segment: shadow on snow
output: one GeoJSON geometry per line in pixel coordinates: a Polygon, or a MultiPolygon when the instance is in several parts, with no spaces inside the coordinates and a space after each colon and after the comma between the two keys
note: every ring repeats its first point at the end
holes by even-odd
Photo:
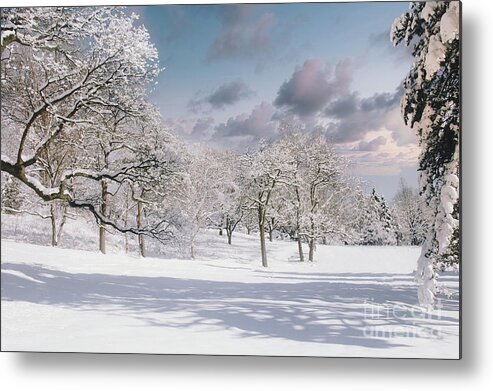
{"type": "MultiPolygon", "coordinates": [[[[418,317],[404,316],[416,309],[416,286],[410,283],[411,276],[403,274],[377,274],[371,282],[367,274],[352,273],[334,274],[323,274],[324,280],[290,283],[247,283],[159,277],[148,277],[82,273],[74,274],[46,268],[39,265],[2,263],[2,300],[30,302],[81,310],[98,310],[117,315],[132,316],[154,326],[215,330],[230,329],[244,337],[279,338],[303,342],[352,345],[376,348],[390,348],[404,345],[392,343],[389,338],[365,337],[363,331],[365,327],[374,325],[419,327],[432,329],[440,325],[450,325],[456,319],[434,316],[418,317]],[[367,302],[377,307],[399,302],[401,314],[390,314],[376,321],[367,319],[367,302]],[[401,286],[391,285],[385,281],[402,282],[401,286]]],[[[457,310],[457,300],[444,300],[444,309],[457,310]]],[[[292,272],[282,278],[304,279],[310,274],[292,272]]]]}

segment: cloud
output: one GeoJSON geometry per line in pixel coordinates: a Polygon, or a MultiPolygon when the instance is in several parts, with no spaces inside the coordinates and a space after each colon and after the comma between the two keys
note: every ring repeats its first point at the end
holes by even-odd
{"type": "Polygon", "coordinates": [[[345,118],[357,111],[359,103],[357,94],[353,92],[353,93],[344,96],[335,100],[328,105],[325,110],[325,115],[337,118],[345,118]]]}
{"type": "Polygon", "coordinates": [[[296,69],[289,80],[283,83],[278,91],[277,96],[274,102],[274,106],[287,108],[289,111],[302,117],[313,115],[323,109],[328,102],[339,96],[347,94],[352,78],[352,61],[348,59],[340,62],[334,67],[325,67],[319,59],[309,59],[304,62],[303,66],[296,69]]]}
{"type": "Polygon", "coordinates": [[[401,85],[392,93],[377,93],[370,97],[364,98],[359,98],[356,92],[339,98],[330,103],[324,111],[325,116],[332,120],[326,129],[331,140],[337,143],[355,142],[364,139],[367,133],[384,128],[392,132],[392,136],[398,144],[403,145],[415,142],[412,131],[405,125],[400,113],[399,103],[403,92],[401,85]]]}
{"type": "Polygon", "coordinates": [[[201,140],[208,139],[212,135],[214,130],[212,125],[214,124],[214,119],[211,117],[206,117],[202,118],[198,118],[196,122],[192,129],[191,136],[197,139],[201,140]]]}
{"type": "Polygon", "coordinates": [[[417,165],[419,153],[419,147],[415,145],[396,147],[394,143],[387,142],[386,148],[379,151],[364,151],[354,150],[344,153],[354,164],[351,168],[352,174],[360,176],[364,175],[391,176],[398,175],[403,168],[410,167],[417,170],[417,165]]]}
{"type": "Polygon", "coordinates": [[[362,114],[361,110],[359,110],[352,115],[330,124],[326,127],[327,134],[330,140],[335,143],[345,143],[358,141],[364,138],[368,132],[376,130],[380,128],[382,124],[381,118],[374,116],[366,116],[362,114]]]}
{"type": "Polygon", "coordinates": [[[387,139],[383,136],[379,136],[367,142],[368,141],[360,141],[358,145],[358,150],[363,151],[377,151],[380,147],[381,146],[386,144],[387,143],[387,139]]]}
{"type": "Polygon", "coordinates": [[[243,99],[247,98],[255,94],[241,79],[237,79],[223,84],[209,94],[203,97],[196,97],[191,99],[188,104],[189,110],[195,113],[200,112],[198,111],[208,112],[213,109],[222,109],[227,106],[232,105],[243,99]]]}
{"type": "Polygon", "coordinates": [[[277,19],[273,13],[266,13],[259,17],[255,15],[254,10],[256,9],[255,5],[243,4],[236,5],[224,5],[222,16],[223,16],[223,24],[221,32],[208,49],[206,60],[208,61],[221,60],[235,58],[257,58],[260,56],[271,53],[275,48],[272,38],[272,28],[277,23],[277,19]]]}
{"type": "Polygon", "coordinates": [[[206,101],[214,108],[223,108],[224,106],[233,104],[244,98],[248,97],[253,93],[242,80],[238,79],[228,83],[222,85],[206,98],[206,101]]]}
{"type": "Polygon", "coordinates": [[[196,141],[205,141],[209,140],[214,132],[214,119],[210,117],[195,118],[187,116],[185,117],[162,117],[162,123],[176,134],[185,140],[193,142],[196,141]]]}
{"type": "Polygon", "coordinates": [[[177,134],[181,135],[186,137],[192,133],[196,120],[192,118],[170,117],[162,117],[162,124],[171,129],[177,134]]]}
{"type": "Polygon", "coordinates": [[[386,110],[398,104],[403,94],[403,87],[399,86],[394,93],[377,93],[370,97],[361,100],[361,109],[366,112],[378,110],[386,110]]]}
{"type": "Polygon", "coordinates": [[[410,129],[404,122],[401,112],[399,103],[388,112],[386,116],[386,126],[392,133],[392,138],[396,141],[397,145],[402,145],[415,144],[417,141],[417,137],[414,130],[410,129]]]}
{"type": "Polygon", "coordinates": [[[271,137],[275,132],[277,128],[277,122],[272,119],[275,110],[270,103],[263,102],[262,103],[254,107],[250,114],[242,114],[231,118],[225,123],[216,126],[216,137],[254,136],[252,138],[259,139],[265,137],[271,137]]]}

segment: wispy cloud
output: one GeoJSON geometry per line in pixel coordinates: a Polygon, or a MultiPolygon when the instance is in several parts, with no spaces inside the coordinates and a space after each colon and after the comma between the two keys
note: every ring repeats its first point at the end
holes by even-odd
{"type": "Polygon", "coordinates": [[[254,92],[240,79],[238,79],[225,83],[220,86],[211,93],[201,98],[193,98],[188,105],[191,111],[196,112],[206,109],[221,109],[234,104],[245,98],[252,96],[254,92]]]}
{"type": "Polygon", "coordinates": [[[392,137],[403,144],[413,142],[412,138],[408,137],[406,139],[400,136],[408,133],[412,134],[408,127],[406,127],[400,113],[399,104],[402,93],[402,87],[398,87],[393,93],[377,93],[370,97],[364,98],[360,98],[356,92],[338,98],[326,107],[324,113],[327,118],[331,119],[331,123],[327,127],[327,131],[333,141],[339,143],[353,142],[361,140],[370,132],[385,128],[392,131],[392,137]]]}
{"type": "Polygon", "coordinates": [[[360,141],[358,146],[358,150],[363,151],[377,151],[381,146],[386,144],[387,142],[387,138],[383,136],[379,136],[369,141],[360,141]]]}
{"type": "Polygon", "coordinates": [[[191,136],[198,140],[208,140],[212,135],[214,131],[213,126],[214,122],[214,118],[210,117],[205,117],[203,118],[199,118],[196,122],[192,129],[191,136]]]}
{"type": "Polygon", "coordinates": [[[250,114],[242,114],[231,118],[225,123],[220,124],[216,128],[216,136],[223,137],[242,136],[246,135],[253,136],[257,139],[265,137],[271,137],[277,129],[277,122],[273,120],[273,115],[275,111],[274,107],[270,104],[265,102],[262,103],[254,107],[250,114]]]}

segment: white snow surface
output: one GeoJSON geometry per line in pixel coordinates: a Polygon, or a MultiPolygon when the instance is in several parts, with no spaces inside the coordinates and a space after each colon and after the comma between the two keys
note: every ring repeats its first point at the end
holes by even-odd
{"type": "Polygon", "coordinates": [[[105,255],[89,251],[54,248],[2,239],[2,277],[1,336],[2,350],[203,354],[321,356],[457,358],[459,354],[458,276],[452,273],[443,275],[440,280],[456,295],[449,299],[442,299],[439,309],[426,313],[418,307],[413,272],[420,249],[416,247],[359,247],[317,246],[315,263],[297,262],[295,243],[287,241],[268,242],[269,268],[261,268],[257,236],[238,233],[233,236],[233,246],[227,246],[225,237],[211,231],[199,236],[197,260],[144,258],[115,253],[105,255]]]}

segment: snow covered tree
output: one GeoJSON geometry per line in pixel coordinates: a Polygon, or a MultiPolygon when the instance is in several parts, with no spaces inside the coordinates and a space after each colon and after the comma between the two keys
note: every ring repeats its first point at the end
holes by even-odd
{"type": "MultiPolygon", "coordinates": [[[[65,170],[71,168],[74,161],[74,148],[69,144],[65,142],[53,142],[41,155],[43,169],[40,173],[41,178],[41,183],[48,188],[57,183],[65,170]]],[[[68,210],[68,204],[62,200],[55,200],[48,202],[48,205],[44,202],[39,202],[39,198],[32,202],[36,203],[40,209],[45,209],[49,205],[49,210],[48,214],[51,224],[51,242],[52,246],[58,246],[60,242],[64,226],[70,214],[68,210]]]]}
{"type": "Polygon", "coordinates": [[[363,215],[364,215],[361,234],[361,245],[380,245],[379,231],[380,223],[379,218],[378,205],[372,195],[365,196],[364,211],[363,215]]]}
{"type": "Polygon", "coordinates": [[[287,182],[291,176],[290,172],[292,168],[288,151],[283,148],[279,143],[267,144],[264,140],[258,150],[252,153],[248,153],[242,156],[242,183],[245,183],[246,196],[249,201],[249,208],[255,210],[257,217],[261,250],[262,267],[268,267],[267,252],[265,237],[265,232],[267,228],[267,219],[274,191],[278,189],[280,185],[287,182]]]}
{"type": "MultiPolygon", "coordinates": [[[[19,187],[22,183],[13,177],[9,175],[8,176],[16,186],[17,193],[15,195],[16,199],[15,201],[16,207],[11,206],[4,211],[7,212],[32,215],[50,221],[51,227],[51,245],[55,247],[59,245],[64,226],[68,218],[75,217],[68,210],[68,204],[62,200],[56,200],[45,202],[25,188],[21,190],[19,187]]],[[[58,140],[50,144],[40,156],[40,166],[37,172],[33,173],[36,178],[43,186],[50,187],[59,180],[65,169],[71,168],[74,158],[75,153],[73,146],[63,141],[58,140]]]]}
{"type": "Polygon", "coordinates": [[[383,244],[388,245],[394,245],[398,244],[399,237],[397,224],[389,206],[383,196],[378,197],[378,196],[375,192],[375,196],[379,202],[380,208],[380,220],[382,224],[383,231],[382,236],[383,240],[383,244]]]}
{"type": "Polygon", "coordinates": [[[393,200],[393,206],[392,210],[399,228],[399,231],[402,236],[403,244],[415,246],[423,244],[430,227],[429,218],[429,210],[424,201],[419,195],[417,191],[411,187],[401,178],[399,190],[393,200]]]}
{"type": "Polygon", "coordinates": [[[90,147],[82,143],[91,139],[87,134],[106,130],[104,125],[116,111],[139,122],[149,106],[145,99],[151,83],[159,72],[157,51],[151,42],[146,27],[136,25],[137,15],[127,15],[122,8],[92,7],[65,8],[41,7],[37,8],[12,8],[2,10],[1,74],[2,92],[1,124],[2,140],[8,140],[7,146],[2,143],[1,169],[19,180],[35,192],[44,201],[60,200],[72,207],[88,209],[101,225],[110,226],[120,231],[158,236],[163,232],[157,228],[138,229],[134,226],[123,227],[107,217],[102,203],[98,199],[77,197],[75,186],[87,182],[104,186],[117,186],[123,182],[138,177],[141,172],[159,163],[152,159],[133,161],[115,171],[98,170],[84,163],[91,160],[89,155],[79,160],[77,165],[63,172],[55,184],[45,186],[37,175],[43,167],[43,156],[50,147],[64,139],[75,145],[86,155],[90,147]]]}
{"type": "Polygon", "coordinates": [[[20,186],[21,183],[13,177],[2,173],[1,180],[1,207],[2,213],[12,214],[19,212],[22,205],[22,202],[20,186]]]}
{"type": "Polygon", "coordinates": [[[283,215],[285,212],[285,197],[279,192],[274,194],[271,201],[271,206],[268,210],[266,214],[266,229],[268,233],[268,238],[271,243],[274,238],[274,232],[280,229],[283,219],[283,215]]]}
{"type": "Polygon", "coordinates": [[[309,261],[313,261],[315,248],[317,241],[326,239],[326,235],[333,234],[337,224],[335,220],[341,209],[344,199],[341,194],[346,185],[343,173],[346,164],[336,153],[323,134],[306,134],[288,128],[282,129],[282,136],[278,143],[280,148],[289,153],[290,177],[285,181],[291,191],[291,202],[285,204],[294,210],[290,213],[292,221],[291,226],[297,231],[297,236],[300,260],[303,260],[302,239],[307,240],[309,247],[309,261]]]}
{"type": "MultiPolygon", "coordinates": [[[[84,157],[79,159],[80,164],[97,172],[120,172],[130,165],[140,162],[146,162],[133,172],[129,172],[120,179],[113,180],[106,178],[86,184],[89,198],[94,199],[99,206],[99,213],[115,222],[120,215],[121,203],[112,202],[115,197],[125,183],[129,182],[132,196],[137,208],[136,229],[144,230],[143,217],[143,193],[149,193],[149,188],[158,189],[161,179],[165,184],[167,179],[163,177],[164,171],[168,170],[167,157],[165,151],[169,150],[170,139],[169,132],[159,124],[159,115],[149,106],[144,106],[139,116],[135,117],[117,109],[108,109],[107,115],[98,122],[99,126],[87,129],[80,135],[80,139],[85,147],[84,152],[84,157]]],[[[99,249],[102,253],[106,253],[106,235],[113,227],[100,221],[99,228],[99,249]]],[[[144,234],[139,232],[138,236],[142,257],[144,253],[144,234]]]]}
{"type": "Polygon", "coordinates": [[[246,232],[249,236],[252,232],[256,232],[256,231],[258,224],[258,217],[256,212],[248,203],[244,205],[242,218],[240,224],[241,226],[246,232]]]}
{"type": "Polygon", "coordinates": [[[332,185],[326,192],[322,206],[322,214],[324,217],[321,221],[320,232],[322,233],[321,238],[323,244],[329,243],[327,242],[348,244],[353,243],[355,239],[354,225],[357,220],[360,213],[359,206],[359,188],[357,183],[351,177],[344,175],[337,178],[332,185]]]}
{"type": "Polygon", "coordinates": [[[221,205],[221,192],[223,187],[225,172],[217,153],[211,150],[205,150],[194,154],[190,154],[184,175],[183,194],[181,201],[181,211],[183,218],[183,222],[182,226],[189,249],[190,257],[195,259],[196,251],[196,240],[200,231],[208,226],[217,214],[217,212],[221,205]]]}
{"type": "Polygon", "coordinates": [[[363,244],[368,224],[368,213],[369,195],[362,189],[366,186],[359,181],[352,178],[345,198],[344,209],[344,217],[341,221],[341,230],[340,239],[343,244],[348,245],[359,245],[363,244]]]}
{"type": "MultiPolygon", "coordinates": [[[[136,138],[142,140],[134,145],[134,151],[137,155],[135,160],[142,160],[146,158],[150,158],[160,163],[148,168],[132,181],[128,181],[130,185],[130,198],[134,205],[136,225],[141,231],[147,227],[155,227],[161,231],[160,242],[173,240],[178,227],[176,207],[178,202],[183,196],[183,179],[186,160],[186,153],[183,146],[173,135],[169,130],[157,123],[158,116],[154,116],[155,120],[145,122],[136,134],[136,138]]],[[[140,256],[145,258],[146,254],[145,236],[142,232],[137,235],[140,256]]],[[[118,207],[121,216],[122,205],[118,207]]]]}
{"type": "Polygon", "coordinates": [[[394,218],[383,196],[379,195],[374,188],[369,196],[368,195],[365,211],[365,231],[363,235],[363,245],[397,245],[398,231],[397,226],[394,218]]]}
{"type": "Polygon", "coordinates": [[[211,218],[213,225],[220,230],[220,235],[222,235],[222,230],[226,231],[228,244],[232,245],[232,237],[233,233],[240,224],[247,210],[247,199],[241,181],[241,168],[239,162],[239,156],[231,151],[215,152],[215,157],[222,168],[222,179],[217,192],[218,198],[218,202],[216,207],[216,211],[211,218]]]}
{"type": "Polygon", "coordinates": [[[416,130],[421,151],[419,166],[421,191],[432,211],[432,225],[419,258],[416,276],[419,284],[418,296],[421,304],[429,308],[433,307],[438,290],[437,281],[438,263],[441,255],[452,250],[452,257],[459,258],[458,240],[453,241],[454,237],[458,238],[459,220],[459,184],[460,92],[460,1],[431,1],[429,2],[411,2],[410,10],[395,20],[391,30],[391,39],[394,45],[402,43],[413,46],[414,63],[404,82],[404,95],[401,102],[402,112],[405,122],[416,130]]]}
{"type": "Polygon", "coordinates": [[[284,179],[278,186],[278,191],[274,194],[272,202],[273,206],[267,215],[267,222],[271,241],[274,228],[277,228],[287,233],[292,239],[297,241],[299,258],[302,263],[304,258],[302,242],[307,239],[302,235],[302,219],[305,213],[307,206],[300,189],[302,178],[301,168],[304,163],[304,152],[306,145],[306,140],[307,136],[302,134],[300,129],[293,127],[293,125],[286,122],[281,124],[279,131],[282,137],[276,142],[278,148],[282,149],[289,157],[288,163],[290,168],[285,170],[286,174],[284,179]]]}
{"type": "MultiPolygon", "coordinates": [[[[306,203],[302,201],[301,192],[297,182],[292,182],[291,186],[285,186],[285,191],[281,192],[281,195],[284,205],[281,216],[281,226],[283,231],[288,234],[292,240],[296,240],[298,249],[298,254],[300,262],[304,262],[303,241],[307,239],[303,237],[302,229],[303,218],[305,211],[306,203]]],[[[294,155],[294,163],[296,166],[299,162],[299,155],[294,155]]]]}

